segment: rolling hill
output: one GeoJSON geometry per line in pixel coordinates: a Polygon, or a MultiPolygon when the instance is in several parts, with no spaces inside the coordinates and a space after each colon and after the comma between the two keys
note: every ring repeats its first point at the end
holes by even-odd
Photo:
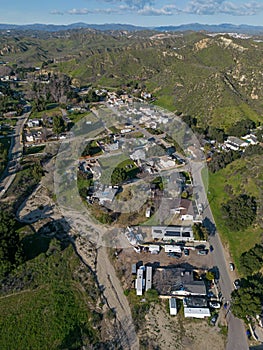
{"type": "Polygon", "coordinates": [[[139,85],[151,92],[157,99],[158,104],[171,110],[198,117],[199,126],[204,126],[208,124],[228,129],[230,125],[243,118],[250,118],[257,122],[262,121],[263,107],[262,97],[263,93],[262,66],[263,41],[258,37],[240,37],[227,34],[210,34],[198,32],[166,33],[151,31],[138,31],[134,32],[120,31],[113,31],[103,32],[92,29],[78,29],[52,33],[42,32],[21,32],[15,35],[9,34],[3,35],[0,39],[0,53],[2,61],[8,61],[11,66],[15,64],[24,67],[45,65],[45,71],[59,71],[68,75],[73,79],[75,84],[99,86],[117,88],[125,86],[139,85]]]}

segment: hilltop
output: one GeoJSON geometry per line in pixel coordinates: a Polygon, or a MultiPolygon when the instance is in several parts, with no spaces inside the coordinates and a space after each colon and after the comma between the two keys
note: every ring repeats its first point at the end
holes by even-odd
{"type": "Polygon", "coordinates": [[[38,23],[20,25],[12,24],[0,24],[0,30],[19,30],[17,31],[26,30],[31,30],[53,32],[66,30],[77,29],[89,28],[104,31],[111,30],[116,30],[137,31],[144,30],[169,31],[181,32],[184,31],[202,31],[223,33],[227,33],[231,32],[249,34],[263,34],[263,26],[255,26],[242,24],[240,25],[235,25],[228,23],[216,24],[212,25],[196,23],[192,23],[179,25],[176,26],[172,25],[153,27],[138,26],[129,24],[112,23],[100,24],[94,24],[88,23],[79,22],[65,25],[45,24],[38,23]]]}

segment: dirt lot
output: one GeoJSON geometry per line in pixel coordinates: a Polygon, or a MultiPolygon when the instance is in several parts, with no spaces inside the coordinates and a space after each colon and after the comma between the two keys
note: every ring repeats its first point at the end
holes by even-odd
{"type": "Polygon", "coordinates": [[[149,312],[146,316],[146,321],[145,326],[141,332],[141,340],[148,346],[147,349],[152,349],[157,346],[161,349],[166,350],[173,349],[184,350],[221,350],[225,349],[225,336],[222,335],[219,328],[209,326],[206,320],[185,319],[181,313],[175,316],[170,316],[167,310],[165,301],[163,301],[159,304],[152,306],[149,312]]]}

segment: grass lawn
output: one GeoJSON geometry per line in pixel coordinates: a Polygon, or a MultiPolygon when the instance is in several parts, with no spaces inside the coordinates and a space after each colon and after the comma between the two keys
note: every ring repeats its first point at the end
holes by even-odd
{"type": "Polygon", "coordinates": [[[41,152],[45,149],[45,145],[40,145],[42,146],[36,146],[26,147],[25,150],[25,155],[35,154],[41,152]]]}
{"type": "Polygon", "coordinates": [[[49,107],[48,106],[46,110],[40,112],[34,111],[36,112],[31,113],[30,118],[33,119],[39,119],[43,118],[43,115],[45,115],[49,117],[52,117],[58,115],[62,116],[62,113],[59,107],[55,104],[54,103],[55,107],[53,105],[53,108],[49,107]]]}

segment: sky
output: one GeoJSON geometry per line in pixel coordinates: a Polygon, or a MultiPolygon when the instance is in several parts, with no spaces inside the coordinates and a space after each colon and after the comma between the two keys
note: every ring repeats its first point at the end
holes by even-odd
{"type": "Polygon", "coordinates": [[[43,0],[0,0],[0,23],[17,24],[30,24],[34,23],[55,24],[67,24],[81,22],[96,24],[111,23],[116,23],[131,24],[143,26],[177,25],[191,23],[214,24],[227,23],[238,24],[263,25],[263,0],[152,0],[43,0]]]}

